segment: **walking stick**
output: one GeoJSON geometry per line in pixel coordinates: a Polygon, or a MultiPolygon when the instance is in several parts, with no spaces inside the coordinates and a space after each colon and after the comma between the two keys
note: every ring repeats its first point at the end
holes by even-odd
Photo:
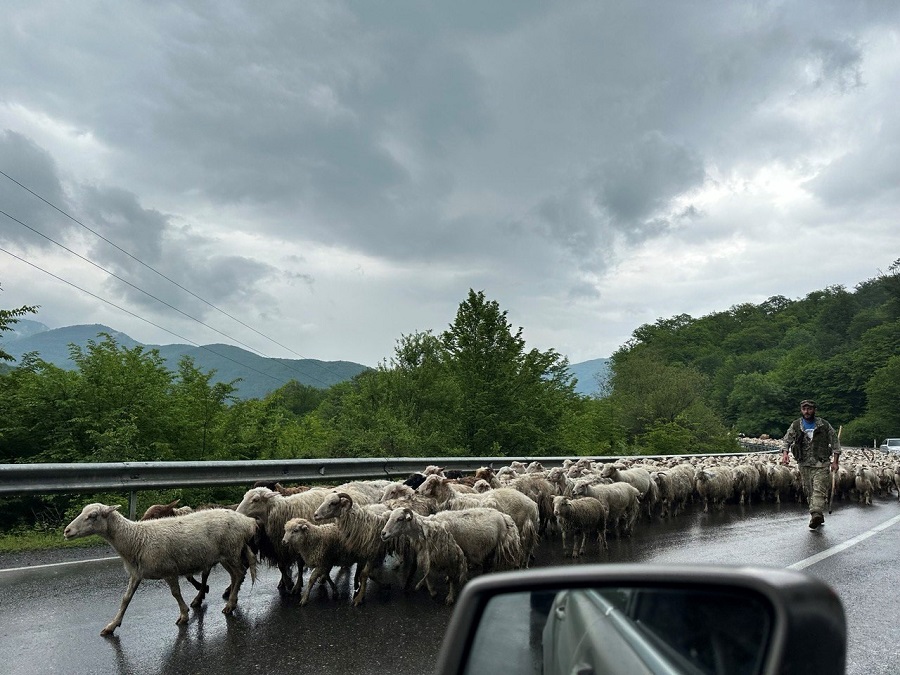
{"type": "MultiPolygon", "coordinates": [[[[837,484],[837,471],[832,470],[831,474],[832,480],[831,491],[829,496],[828,505],[828,513],[831,514],[833,509],[833,499],[837,484]]],[[[839,444],[842,430],[842,425],[840,425],[837,436],[839,444]]]]}

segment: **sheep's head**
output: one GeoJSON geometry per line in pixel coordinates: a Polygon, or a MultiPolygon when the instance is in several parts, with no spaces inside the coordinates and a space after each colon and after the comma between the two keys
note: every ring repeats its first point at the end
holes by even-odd
{"type": "Polygon", "coordinates": [[[305,539],[312,524],[304,518],[291,518],[286,522],[284,527],[285,533],[281,543],[288,545],[292,539],[301,540],[305,539]]]}
{"type": "Polygon", "coordinates": [[[553,514],[558,517],[570,511],[571,511],[571,503],[569,499],[563,496],[555,496],[553,502],[553,514]]]}
{"type": "Polygon", "coordinates": [[[314,521],[326,520],[330,518],[338,518],[353,506],[353,501],[349,494],[342,492],[331,492],[323,501],[314,513],[314,521]]]}
{"type": "Polygon", "coordinates": [[[281,496],[280,494],[266,487],[256,487],[247,491],[237,508],[237,512],[260,520],[264,520],[269,508],[270,501],[281,496]]]}
{"type": "Polygon", "coordinates": [[[108,506],[100,503],[93,503],[84,507],[81,513],[67,525],[64,531],[65,540],[83,537],[95,534],[102,534],[107,531],[109,515],[119,509],[119,505],[108,506]]]}
{"type": "Polygon", "coordinates": [[[147,520],[168,517],[173,517],[176,515],[175,510],[181,499],[177,499],[172,502],[164,505],[160,504],[154,504],[147,508],[140,520],[147,520]]]}
{"type": "Polygon", "coordinates": [[[381,532],[380,536],[383,541],[387,541],[409,531],[415,520],[412,510],[407,507],[400,507],[393,510],[390,514],[386,523],[381,532]]]}

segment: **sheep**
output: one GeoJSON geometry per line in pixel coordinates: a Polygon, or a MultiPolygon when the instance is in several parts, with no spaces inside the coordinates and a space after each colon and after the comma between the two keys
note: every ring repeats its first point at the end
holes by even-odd
{"type": "Polygon", "coordinates": [[[634,486],[624,482],[605,484],[594,484],[588,479],[579,479],[572,490],[575,497],[593,497],[606,505],[608,514],[607,521],[607,528],[612,530],[616,535],[630,536],[640,508],[640,493],[634,486]]]}
{"type": "Polygon", "coordinates": [[[372,571],[381,564],[389,551],[380,537],[381,531],[387,521],[388,515],[387,507],[381,504],[363,506],[356,504],[350,494],[342,492],[334,492],[329,494],[313,514],[314,521],[319,522],[334,518],[341,536],[342,545],[349,554],[358,560],[355,585],[357,589],[352,602],[356,607],[363,602],[369,577],[372,571]]]}
{"type": "Polygon", "coordinates": [[[690,464],[681,463],[665,471],[659,471],[651,473],[651,477],[658,486],[661,509],[661,516],[667,517],[676,515],[685,508],[688,500],[693,495],[694,487],[694,469],[690,464]]]}
{"type": "Polygon", "coordinates": [[[420,515],[430,515],[436,512],[437,508],[433,499],[429,499],[419,494],[410,486],[403,483],[395,483],[385,488],[379,501],[387,506],[392,510],[401,506],[407,506],[415,511],[420,515]]]}
{"type": "MultiPolygon", "coordinates": [[[[484,493],[473,493],[473,497],[489,498],[496,501],[499,505],[501,511],[511,516],[519,531],[524,558],[523,564],[527,565],[539,541],[538,529],[539,521],[539,512],[537,504],[526,495],[512,487],[492,489],[484,493]]],[[[435,500],[439,509],[451,509],[453,500],[457,496],[452,485],[448,484],[446,480],[436,476],[431,476],[418,488],[422,494],[435,500]]],[[[467,506],[470,501],[466,500],[467,506]]]]}
{"type": "Polygon", "coordinates": [[[493,508],[485,507],[441,511],[429,517],[435,522],[444,523],[466,556],[469,567],[473,569],[479,568],[484,572],[507,570],[522,566],[524,558],[519,530],[512,518],[507,514],[493,508]]]}
{"type": "Polygon", "coordinates": [[[782,494],[789,493],[793,486],[793,475],[788,467],[777,464],[769,464],[766,469],[767,483],[770,492],[774,497],[776,503],[780,504],[782,494]]]}
{"type": "MultiPolygon", "coordinates": [[[[318,525],[304,518],[292,518],[285,523],[282,543],[286,548],[293,549],[311,570],[307,586],[302,595],[300,605],[307,605],[310,593],[316,582],[329,583],[336,596],[337,588],[329,573],[334,566],[348,567],[359,562],[357,558],[348,553],[343,544],[337,524],[329,523],[318,525]]],[[[302,586],[302,575],[299,575],[296,584],[302,586]]],[[[291,593],[296,592],[292,588],[291,593]]]]}
{"type": "Polygon", "coordinates": [[[567,496],[572,496],[572,489],[574,485],[574,480],[566,476],[565,470],[561,467],[553,467],[548,471],[546,479],[554,486],[556,495],[567,496]]]}
{"type": "Polygon", "coordinates": [[[616,463],[612,464],[605,464],[600,473],[601,478],[607,478],[615,482],[626,482],[637,488],[643,501],[648,491],[651,480],[649,471],[642,467],[635,467],[626,469],[622,463],[616,463]]]}
{"type": "Polygon", "coordinates": [[[734,492],[739,495],[738,503],[742,504],[746,503],[751,505],[752,495],[758,490],[760,477],[757,468],[749,464],[741,464],[733,468],[734,488],[734,492]]]}
{"type": "MultiPolygon", "coordinates": [[[[288,593],[298,593],[303,585],[293,581],[293,565],[298,562],[294,551],[285,547],[282,542],[284,533],[284,524],[293,517],[311,518],[316,508],[323,502],[329,491],[318,488],[285,497],[279,493],[264,487],[257,487],[247,491],[237,508],[237,512],[254,518],[261,524],[259,542],[261,556],[272,566],[277,566],[282,574],[277,586],[279,590],[288,593]]],[[[302,580],[302,561],[300,564],[298,581],[302,580]]]]}
{"type": "Polygon", "coordinates": [[[93,503],[84,507],[81,513],[64,530],[64,537],[68,540],[97,534],[110,543],[122,559],[130,578],[119,609],[111,622],[101,630],[101,636],[111,635],[121,625],[124,614],[142,579],[165,579],[179,607],[178,626],[188,622],[188,608],[181,594],[178,577],[207,570],[220,563],[229,574],[231,580],[229,597],[222,611],[229,616],[237,606],[238,591],[249,568],[253,583],[256,578],[256,558],[249,545],[256,533],[257,525],[253,519],[230,510],[214,509],[189,514],[176,518],[153,519],[144,521],[131,521],[118,512],[119,506],[93,503]]]}
{"type": "MultiPolygon", "coordinates": [[[[553,498],[556,493],[553,485],[540,475],[533,471],[513,480],[509,486],[520,491],[535,502],[538,506],[539,522],[538,534],[542,536],[553,519],[553,498]]],[[[533,462],[529,467],[533,465],[541,466],[533,462]]]]}
{"type": "Polygon", "coordinates": [[[734,481],[731,469],[725,466],[719,466],[713,469],[701,467],[695,474],[696,489],[704,504],[703,513],[708,512],[710,501],[719,508],[724,508],[724,504],[732,495],[734,491],[734,481]]]}
{"type": "Polygon", "coordinates": [[[381,539],[385,542],[397,537],[403,536],[407,538],[422,567],[423,577],[415,587],[418,591],[424,583],[432,599],[437,595],[430,578],[432,570],[437,571],[447,580],[448,590],[445,600],[446,605],[454,604],[458,590],[465,584],[468,571],[467,558],[446,524],[421,515],[406,506],[392,510],[380,534],[381,539]]]}
{"type": "Polygon", "coordinates": [[[562,539],[563,553],[566,554],[566,533],[572,533],[572,545],[571,556],[574,558],[584,554],[587,536],[596,534],[601,550],[608,550],[605,533],[608,515],[608,506],[599,500],[591,497],[584,497],[577,499],[573,499],[563,496],[556,496],[553,500],[553,510],[562,532],[562,539]],[[581,542],[579,547],[577,539],[581,533],[581,542]]]}
{"type": "Polygon", "coordinates": [[[856,466],[855,477],[855,485],[858,496],[859,504],[872,505],[872,493],[877,489],[878,483],[878,478],[874,471],[865,465],[861,464],[856,466]]]}

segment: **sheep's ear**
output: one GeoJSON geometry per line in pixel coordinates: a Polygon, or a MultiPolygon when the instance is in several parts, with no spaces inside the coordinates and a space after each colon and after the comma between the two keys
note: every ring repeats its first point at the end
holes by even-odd
{"type": "Polygon", "coordinates": [[[404,508],[404,519],[410,521],[408,520],[412,520],[412,511],[408,508],[404,508]]]}
{"type": "Polygon", "coordinates": [[[180,500],[181,499],[177,499],[167,505],[169,507],[173,508],[177,506],[179,504],[180,500]]]}
{"type": "Polygon", "coordinates": [[[114,511],[118,511],[121,505],[116,504],[114,505],[104,506],[101,509],[101,514],[106,517],[114,511]]]}

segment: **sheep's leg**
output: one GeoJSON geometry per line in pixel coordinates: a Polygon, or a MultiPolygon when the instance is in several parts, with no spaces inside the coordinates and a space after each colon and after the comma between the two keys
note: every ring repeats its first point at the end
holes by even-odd
{"type": "Polygon", "coordinates": [[[563,553],[565,554],[566,550],[566,528],[562,528],[561,530],[562,546],[563,553]]]}
{"type": "Polygon", "coordinates": [[[317,582],[330,585],[336,595],[337,591],[336,586],[330,577],[330,567],[324,566],[317,566],[311,573],[305,590],[304,590],[300,605],[307,605],[311,591],[317,582]]]}
{"type": "Polygon", "coordinates": [[[182,625],[188,623],[189,613],[189,609],[185,602],[181,593],[178,577],[170,577],[165,579],[170,588],[171,594],[176,601],[179,607],[179,617],[176,621],[176,625],[182,625]]]}
{"type": "Polygon", "coordinates": [[[294,585],[292,570],[293,563],[279,563],[278,567],[281,573],[281,577],[277,586],[278,590],[281,591],[290,592],[294,585]]]}
{"type": "Polygon", "coordinates": [[[223,566],[229,574],[231,581],[228,599],[222,611],[223,614],[230,615],[233,611],[237,604],[238,593],[246,574],[246,569],[240,564],[235,565],[231,564],[226,565],[223,561],[223,566]]]}
{"type": "Polygon", "coordinates": [[[198,582],[190,575],[185,578],[198,590],[197,596],[192,600],[191,605],[192,608],[200,607],[210,589],[207,583],[212,567],[210,567],[203,571],[200,582],[198,582]]]}
{"type": "Polygon", "coordinates": [[[428,582],[431,568],[431,561],[427,549],[423,549],[418,552],[417,558],[423,558],[422,572],[423,574],[422,578],[416,586],[414,590],[419,591],[424,583],[427,587],[430,594],[432,591],[429,580],[428,582]]]}
{"type": "Polygon", "coordinates": [[[363,601],[366,592],[370,563],[366,562],[357,564],[360,582],[359,585],[359,589],[355,594],[353,602],[354,606],[360,605],[363,601]],[[361,573],[359,570],[360,566],[362,569],[361,573]]]}
{"type": "Polygon", "coordinates": [[[112,621],[108,625],[102,629],[100,635],[105,636],[110,635],[121,625],[124,614],[134,594],[141,582],[141,578],[135,575],[131,575],[125,593],[121,601],[119,610],[112,621]]]}

